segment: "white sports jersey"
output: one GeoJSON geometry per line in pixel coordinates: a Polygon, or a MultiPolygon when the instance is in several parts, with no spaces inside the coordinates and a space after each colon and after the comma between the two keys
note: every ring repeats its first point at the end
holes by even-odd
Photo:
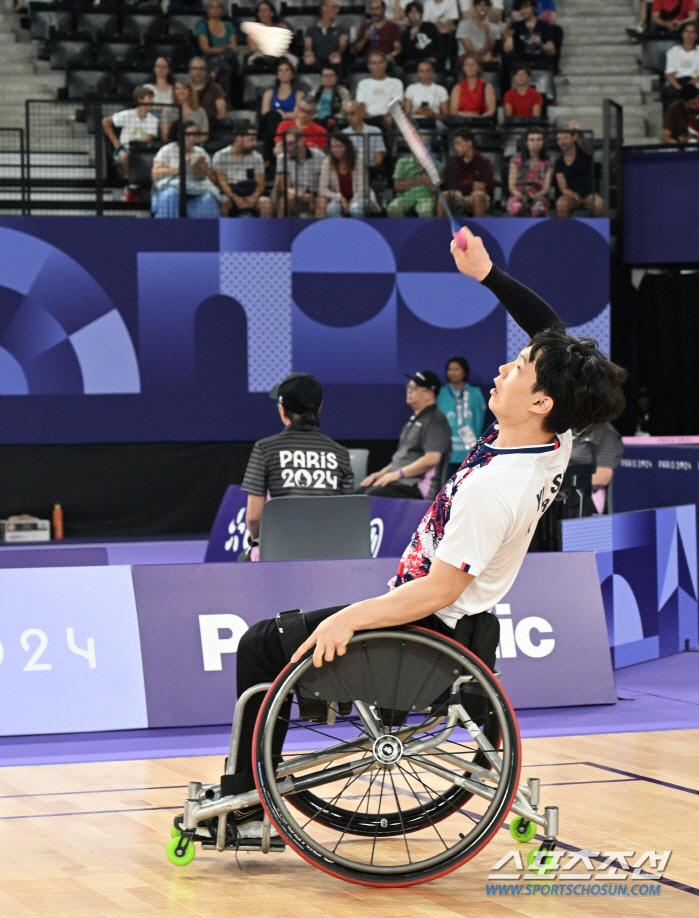
{"type": "Polygon", "coordinates": [[[494,423],[478,442],[458,471],[446,484],[421,522],[402,558],[397,575],[390,585],[394,587],[427,574],[435,557],[473,575],[474,579],[454,603],[436,613],[447,624],[453,627],[463,615],[487,611],[503,598],[516,578],[538,522],[560,488],[572,449],[571,431],[557,436],[553,444],[505,449],[492,446],[500,430],[494,423]]]}

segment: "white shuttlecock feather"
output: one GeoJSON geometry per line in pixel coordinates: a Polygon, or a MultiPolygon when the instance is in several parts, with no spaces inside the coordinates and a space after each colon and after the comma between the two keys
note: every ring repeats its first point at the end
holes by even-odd
{"type": "Polygon", "coordinates": [[[265,26],[259,22],[241,22],[241,29],[252,38],[261,52],[269,57],[280,57],[288,48],[294,35],[289,29],[272,26],[265,26]]]}

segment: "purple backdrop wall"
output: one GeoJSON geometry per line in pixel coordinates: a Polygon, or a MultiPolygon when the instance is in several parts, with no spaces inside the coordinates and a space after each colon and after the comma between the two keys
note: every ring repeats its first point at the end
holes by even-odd
{"type": "MultiPolygon", "coordinates": [[[[298,220],[146,221],[130,219],[16,217],[0,219],[0,443],[34,443],[255,439],[276,432],[279,422],[265,393],[292,369],[315,373],[324,385],[323,428],[332,436],[350,439],[382,439],[400,429],[405,419],[404,374],[428,366],[441,373],[446,359],[459,351],[470,359],[473,382],[489,387],[496,368],[521,342],[492,293],[457,273],[449,252],[450,233],[444,220],[298,220]]],[[[609,229],[607,220],[540,221],[490,218],[469,223],[485,240],[494,261],[545,296],[571,326],[596,337],[609,349],[609,229]]]]}

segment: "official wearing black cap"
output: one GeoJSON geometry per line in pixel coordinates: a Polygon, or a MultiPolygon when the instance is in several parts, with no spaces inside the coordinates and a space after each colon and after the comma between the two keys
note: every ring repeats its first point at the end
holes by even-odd
{"type": "Polygon", "coordinates": [[[354,482],[348,450],[319,431],[319,413],[323,396],[321,384],[311,375],[295,372],[288,376],[270,391],[270,398],[277,402],[279,414],[285,429],[279,434],[261,440],[254,444],[241,488],[248,493],[246,524],[253,541],[258,538],[261,513],[268,493],[271,497],[290,496],[327,496],[352,493],[354,482]]]}
{"type": "Polygon", "coordinates": [[[437,493],[441,485],[442,473],[451,450],[451,429],[446,418],[436,405],[436,399],[442,386],[438,376],[430,370],[422,370],[405,376],[410,380],[407,386],[406,401],[414,413],[402,430],[397,450],[388,466],[367,476],[361,483],[358,492],[378,496],[424,499],[432,499],[437,493]]]}

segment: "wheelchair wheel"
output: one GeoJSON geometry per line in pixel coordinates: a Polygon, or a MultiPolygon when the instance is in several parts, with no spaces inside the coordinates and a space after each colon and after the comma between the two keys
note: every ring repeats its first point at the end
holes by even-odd
{"type": "Polygon", "coordinates": [[[256,782],[261,800],[280,834],[305,859],[331,874],[356,883],[377,886],[405,886],[424,882],[449,872],[469,860],[492,838],[506,817],[519,785],[520,747],[515,717],[507,698],[491,673],[468,651],[449,639],[417,627],[403,630],[367,632],[354,635],[345,655],[315,670],[311,655],[285,669],[267,694],[258,717],[253,746],[256,782]],[[296,690],[334,707],[352,702],[353,715],[336,717],[334,725],[302,722],[292,717],[291,699],[296,690]],[[478,745],[466,722],[482,723],[485,736],[503,737],[499,753],[478,745]]]}

